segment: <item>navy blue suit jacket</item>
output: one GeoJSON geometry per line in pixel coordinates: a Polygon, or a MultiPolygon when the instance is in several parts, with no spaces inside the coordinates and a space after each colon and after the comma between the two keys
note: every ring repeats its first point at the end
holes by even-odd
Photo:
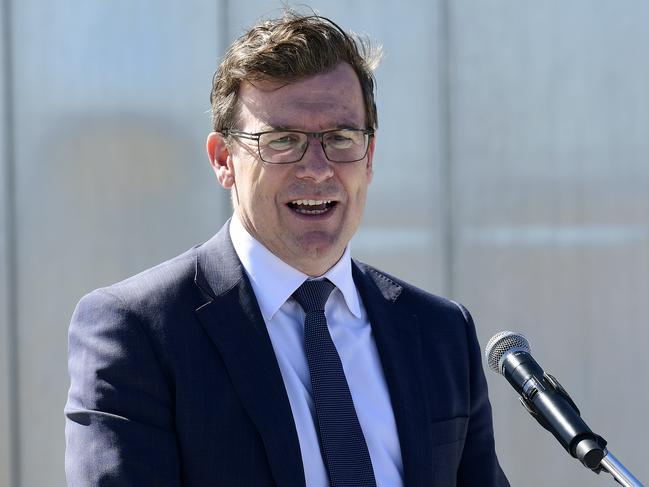
{"type": "MultiPolygon", "coordinates": [[[[305,487],[305,481],[298,439],[285,387],[254,293],[232,246],[227,224],[213,239],[169,261],[118,284],[92,292],[79,302],[72,319],[69,335],[69,367],[71,383],[66,409],[66,473],[69,486],[142,486],[305,487]]],[[[468,312],[453,302],[428,294],[366,265],[353,262],[353,277],[367,310],[385,374],[396,420],[403,459],[403,476],[406,487],[508,486],[495,455],[490,406],[474,327],[468,312]]]]}

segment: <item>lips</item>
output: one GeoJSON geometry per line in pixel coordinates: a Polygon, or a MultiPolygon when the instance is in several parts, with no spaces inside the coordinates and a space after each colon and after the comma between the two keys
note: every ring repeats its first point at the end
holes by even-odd
{"type": "Polygon", "coordinates": [[[305,215],[321,215],[331,210],[337,203],[337,201],[331,200],[322,200],[301,199],[295,200],[288,203],[288,207],[295,212],[305,215]]]}

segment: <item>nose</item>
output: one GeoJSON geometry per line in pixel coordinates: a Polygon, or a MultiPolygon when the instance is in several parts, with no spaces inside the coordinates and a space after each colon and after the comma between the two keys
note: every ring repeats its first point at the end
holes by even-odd
{"type": "Polygon", "coordinates": [[[327,159],[319,137],[311,135],[309,138],[309,143],[306,151],[302,159],[297,164],[297,178],[311,179],[317,182],[325,181],[333,176],[333,172],[332,163],[327,159]]]}

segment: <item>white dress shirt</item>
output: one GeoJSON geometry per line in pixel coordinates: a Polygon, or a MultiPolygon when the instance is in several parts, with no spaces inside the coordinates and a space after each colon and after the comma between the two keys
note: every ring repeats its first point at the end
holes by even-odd
{"type": "MultiPolygon", "coordinates": [[[[274,255],[247,232],[236,215],[231,218],[230,235],[236,252],[250,280],[271,340],[288,396],[299,440],[307,487],[328,487],[329,481],[319,446],[309,372],[304,349],[304,311],[291,295],[309,276],[293,268],[274,255]]],[[[350,255],[348,246],[341,259],[325,275],[336,287],[325,305],[325,314],[332,339],[340,356],[358,418],[366,440],[373,466],[377,487],[399,487],[403,485],[402,459],[396,425],[385,378],[367,314],[353,281],[350,255]]]]}

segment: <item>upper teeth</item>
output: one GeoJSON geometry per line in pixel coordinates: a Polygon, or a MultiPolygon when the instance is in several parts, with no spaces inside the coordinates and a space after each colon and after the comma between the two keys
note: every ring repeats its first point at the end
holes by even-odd
{"type": "Polygon", "coordinates": [[[301,205],[318,206],[323,204],[327,204],[331,203],[331,200],[306,200],[302,199],[304,200],[296,200],[292,202],[293,204],[297,205],[301,205]]]}

